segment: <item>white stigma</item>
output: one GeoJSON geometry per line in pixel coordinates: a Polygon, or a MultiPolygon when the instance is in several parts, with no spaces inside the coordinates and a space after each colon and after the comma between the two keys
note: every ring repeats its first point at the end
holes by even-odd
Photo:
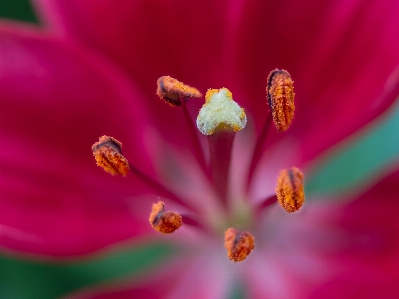
{"type": "Polygon", "coordinates": [[[230,126],[235,131],[241,130],[245,127],[247,120],[244,110],[232,98],[232,94],[226,87],[221,89],[209,89],[206,94],[206,102],[200,110],[196,121],[197,127],[203,135],[211,135],[219,125],[224,125],[230,126]]]}

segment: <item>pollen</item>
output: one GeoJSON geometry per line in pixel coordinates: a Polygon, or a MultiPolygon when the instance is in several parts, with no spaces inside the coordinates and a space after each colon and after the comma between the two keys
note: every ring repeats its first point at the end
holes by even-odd
{"type": "Polygon", "coordinates": [[[97,163],[96,164],[101,167],[107,172],[113,175],[121,175],[126,176],[129,170],[129,165],[127,160],[122,154],[122,143],[115,139],[111,137],[105,135],[99,138],[99,142],[96,142],[92,147],[93,154],[97,163]]]}
{"type": "Polygon", "coordinates": [[[276,193],[278,201],[284,209],[288,212],[295,212],[299,210],[303,204],[305,200],[304,191],[304,176],[302,172],[296,167],[291,167],[293,168],[281,170],[277,182],[276,193]]]}
{"type": "Polygon", "coordinates": [[[167,233],[171,233],[178,229],[182,224],[182,217],[178,213],[170,211],[164,211],[164,204],[161,200],[157,203],[152,205],[152,210],[149,219],[151,225],[156,231],[167,234],[167,233]]]}
{"type": "Polygon", "coordinates": [[[285,70],[274,69],[276,70],[271,71],[268,77],[266,90],[268,103],[269,107],[270,107],[274,123],[278,131],[286,131],[290,126],[292,122],[294,115],[295,108],[294,104],[294,100],[295,94],[293,90],[294,89],[293,84],[294,83],[289,73],[285,70]]]}
{"type": "Polygon", "coordinates": [[[245,127],[247,120],[246,115],[243,108],[242,108],[233,100],[231,92],[226,88],[218,89],[209,89],[205,95],[206,101],[200,110],[196,123],[198,128],[203,135],[212,135],[216,128],[231,128],[234,132],[242,129],[245,127]]]}
{"type": "Polygon", "coordinates": [[[167,103],[172,106],[181,106],[181,98],[185,98],[190,97],[199,98],[203,95],[195,88],[189,86],[169,76],[163,76],[158,79],[157,84],[157,89],[156,94],[163,100],[167,103]]]}
{"type": "Polygon", "coordinates": [[[244,231],[240,233],[234,228],[229,228],[225,233],[225,247],[226,247],[229,259],[235,262],[244,261],[254,248],[254,238],[248,231],[244,231]]]}

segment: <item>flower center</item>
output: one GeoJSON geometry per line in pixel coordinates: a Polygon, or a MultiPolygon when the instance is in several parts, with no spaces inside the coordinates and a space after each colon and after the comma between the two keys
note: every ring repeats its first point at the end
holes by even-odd
{"type": "MultiPolygon", "coordinates": [[[[260,219],[262,212],[277,201],[288,212],[294,212],[300,209],[304,202],[303,181],[303,174],[298,168],[294,167],[280,171],[277,181],[276,194],[266,197],[256,206],[252,205],[246,200],[232,206],[229,193],[230,165],[235,136],[239,131],[244,129],[247,122],[245,111],[233,99],[232,93],[226,88],[207,90],[205,97],[206,101],[200,110],[195,123],[191,118],[186,106],[188,98],[199,98],[203,95],[196,89],[168,76],[162,76],[157,83],[157,95],[171,106],[181,106],[189,128],[192,133],[190,137],[196,146],[194,154],[221,203],[225,211],[224,215],[200,215],[196,208],[169,189],[167,185],[149,176],[143,171],[128,163],[126,158],[122,154],[122,143],[109,136],[102,136],[99,141],[93,145],[92,150],[98,165],[113,175],[121,174],[125,176],[129,171],[149,186],[158,195],[168,201],[172,201],[186,208],[190,213],[181,215],[177,212],[166,210],[163,201],[153,204],[149,219],[150,225],[157,231],[163,233],[173,233],[184,224],[217,236],[224,232],[224,242],[228,258],[234,262],[243,261],[255,247],[255,239],[251,232],[246,230],[253,228],[260,219]],[[207,137],[209,148],[209,160],[206,164],[197,130],[207,137]]],[[[266,88],[267,103],[269,107],[265,123],[257,140],[248,169],[247,186],[248,191],[254,171],[260,159],[263,148],[272,119],[278,131],[284,131],[288,129],[293,119],[295,107],[294,102],[293,82],[288,71],[275,69],[269,75],[266,88]]]]}

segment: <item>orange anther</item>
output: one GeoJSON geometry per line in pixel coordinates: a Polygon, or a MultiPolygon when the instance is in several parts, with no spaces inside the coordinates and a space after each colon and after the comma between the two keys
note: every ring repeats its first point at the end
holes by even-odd
{"type": "Polygon", "coordinates": [[[152,227],[159,232],[164,233],[171,233],[178,229],[182,224],[182,217],[178,213],[170,211],[164,212],[164,204],[161,200],[157,203],[152,205],[152,211],[149,218],[149,221],[152,227]]]}
{"type": "Polygon", "coordinates": [[[304,191],[304,177],[302,172],[298,168],[292,167],[293,168],[281,170],[277,182],[276,193],[278,201],[284,209],[288,212],[294,212],[299,210],[303,204],[305,200],[304,191]]]}
{"type": "Polygon", "coordinates": [[[129,170],[129,166],[128,162],[125,157],[121,153],[122,143],[111,137],[105,135],[99,138],[99,142],[96,142],[92,147],[93,154],[96,160],[98,166],[102,167],[105,171],[113,175],[121,174],[125,177],[129,170]]]}
{"type": "Polygon", "coordinates": [[[172,106],[180,106],[181,104],[180,102],[181,98],[185,98],[190,97],[199,98],[203,95],[195,88],[189,86],[169,76],[163,76],[158,79],[157,84],[157,89],[156,94],[167,103],[172,106]]]}
{"type": "Polygon", "coordinates": [[[247,231],[239,233],[235,228],[229,228],[225,233],[225,246],[227,250],[229,259],[235,262],[243,261],[250,253],[254,247],[254,237],[247,231]]]}
{"type": "Polygon", "coordinates": [[[293,90],[294,89],[293,84],[294,83],[289,73],[285,70],[274,69],[269,75],[267,80],[267,84],[266,91],[268,103],[272,113],[274,123],[278,131],[286,131],[289,127],[293,119],[295,110],[294,101],[295,94],[293,90]]]}

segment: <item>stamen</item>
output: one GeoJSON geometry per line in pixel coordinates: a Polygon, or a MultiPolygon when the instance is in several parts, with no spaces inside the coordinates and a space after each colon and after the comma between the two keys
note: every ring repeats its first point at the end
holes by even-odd
{"type": "Polygon", "coordinates": [[[185,99],[181,99],[181,105],[183,110],[184,116],[186,120],[187,126],[190,131],[190,138],[191,138],[194,145],[194,153],[196,157],[198,162],[206,176],[209,178],[209,173],[206,167],[205,157],[204,154],[198,133],[196,130],[194,122],[191,117],[187,107],[185,99]]]}
{"type": "Polygon", "coordinates": [[[172,106],[181,106],[181,98],[185,99],[188,97],[192,97],[199,98],[203,95],[195,88],[189,86],[169,76],[163,76],[158,79],[157,84],[157,90],[156,94],[167,103],[172,106]]]}
{"type": "Polygon", "coordinates": [[[92,145],[92,150],[98,166],[102,167],[107,172],[111,173],[112,175],[121,174],[125,176],[129,171],[134,174],[134,176],[150,187],[160,195],[166,197],[187,208],[192,211],[196,211],[196,209],[183,200],[173,192],[156,180],[147,175],[133,165],[129,163],[125,157],[121,153],[122,143],[111,137],[105,135],[99,138],[99,141],[92,145]]]}
{"type": "Polygon", "coordinates": [[[152,205],[152,211],[149,218],[149,221],[152,227],[159,232],[164,233],[171,233],[178,229],[182,224],[182,217],[178,213],[170,211],[164,212],[164,204],[161,200],[157,203],[152,205]]]}
{"type": "Polygon", "coordinates": [[[186,104],[187,97],[192,97],[199,98],[203,95],[196,89],[187,85],[185,85],[177,80],[168,76],[163,76],[158,79],[157,84],[157,95],[167,103],[173,106],[182,106],[183,110],[184,117],[187,124],[187,127],[190,132],[189,136],[192,140],[194,147],[194,154],[205,174],[209,177],[208,170],[207,172],[205,159],[200,140],[196,130],[195,125],[191,117],[186,104]]]}
{"type": "Polygon", "coordinates": [[[247,190],[249,189],[255,169],[261,157],[263,152],[263,148],[271,125],[272,115],[271,111],[269,111],[261,132],[258,138],[257,139],[253,153],[248,173],[247,182],[247,190]]]}
{"type": "Polygon", "coordinates": [[[268,76],[266,91],[267,95],[268,104],[272,112],[273,118],[274,123],[278,131],[286,131],[290,126],[294,116],[294,112],[295,108],[294,103],[294,98],[295,94],[293,91],[293,81],[289,73],[285,70],[274,69],[268,76]]]}
{"type": "Polygon", "coordinates": [[[185,207],[194,212],[198,212],[196,208],[191,206],[190,204],[183,200],[177,195],[158,181],[144,173],[139,169],[133,165],[129,163],[130,169],[130,170],[135,176],[152,189],[160,195],[174,201],[175,202],[185,207]]]}
{"type": "Polygon", "coordinates": [[[250,253],[254,247],[254,237],[247,231],[240,233],[234,228],[229,228],[225,233],[225,247],[226,247],[229,259],[235,262],[243,261],[250,253]]]}
{"type": "Polygon", "coordinates": [[[284,131],[288,129],[293,119],[295,107],[294,102],[293,82],[289,73],[285,70],[274,69],[276,70],[271,71],[267,80],[266,93],[269,109],[266,120],[259,136],[256,142],[251,161],[248,173],[247,182],[247,190],[249,189],[256,166],[260,159],[270,127],[272,119],[278,131],[284,131]]]}
{"type": "Polygon", "coordinates": [[[276,193],[278,201],[284,209],[288,212],[294,212],[299,210],[303,204],[305,200],[304,191],[304,177],[302,172],[298,168],[292,167],[293,168],[281,170],[277,182],[276,193]]]}
{"type": "Polygon", "coordinates": [[[96,160],[98,166],[102,167],[105,171],[113,175],[121,174],[125,177],[129,170],[129,165],[127,160],[122,154],[122,143],[111,137],[105,135],[99,138],[99,142],[96,142],[92,147],[93,154],[96,160]]]}
{"type": "Polygon", "coordinates": [[[208,136],[208,140],[210,153],[210,166],[211,178],[216,191],[220,197],[223,204],[227,207],[227,192],[229,171],[232,148],[236,131],[243,129],[245,127],[247,119],[244,111],[232,98],[232,94],[226,87],[219,90],[215,89],[208,90],[206,94],[206,102],[201,109],[197,118],[197,127],[203,134],[208,136]]]}

